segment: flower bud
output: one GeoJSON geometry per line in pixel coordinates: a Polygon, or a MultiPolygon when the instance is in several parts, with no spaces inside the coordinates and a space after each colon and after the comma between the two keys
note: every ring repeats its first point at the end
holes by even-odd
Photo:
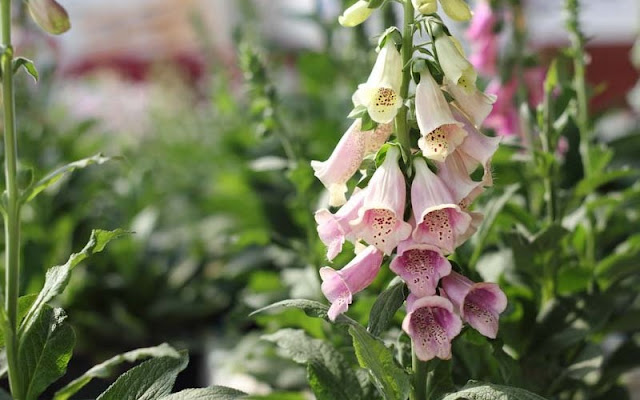
{"type": "Polygon", "coordinates": [[[472,18],[472,14],[469,7],[464,0],[440,0],[440,1],[445,13],[453,20],[462,22],[467,21],[472,18]]]}
{"type": "Polygon", "coordinates": [[[476,86],[477,73],[473,67],[463,54],[460,45],[454,38],[443,33],[435,38],[435,47],[440,65],[446,77],[455,84],[463,88],[467,93],[471,93],[475,90],[476,86]]]}
{"type": "Polygon", "coordinates": [[[29,12],[34,21],[44,30],[48,33],[58,35],[70,30],[70,23],[68,13],[59,3],[54,0],[26,0],[29,12]]]}
{"type": "Polygon", "coordinates": [[[341,16],[339,16],[338,20],[340,24],[345,27],[353,27],[358,25],[362,23],[370,16],[374,9],[369,8],[369,2],[364,0],[359,0],[354,4],[350,7],[345,10],[341,16]]]}
{"type": "Polygon", "coordinates": [[[416,10],[422,14],[431,14],[436,12],[437,10],[437,1],[435,0],[412,0],[413,5],[416,10]]]}

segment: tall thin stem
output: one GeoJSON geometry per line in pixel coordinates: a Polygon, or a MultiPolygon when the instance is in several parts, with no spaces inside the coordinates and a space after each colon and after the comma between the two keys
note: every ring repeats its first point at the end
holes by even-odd
{"type": "Polygon", "coordinates": [[[3,52],[1,57],[2,73],[2,91],[4,111],[5,180],[6,184],[5,247],[5,309],[8,323],[4,326],[10,386],[14,400],[22,400],[20,377],[18,373],[18,361],[17,357],[18,343],[17,331],[18,327],[17,308],[19,292],[20,258],[20,205],[17,181],[17,147],[15,117],[15,106],[13,80],[13,50],[11,42],[11,0],[1,0],[0,11],[0,17],[2,28],[2,42],[3,52]]]}
{"type": "Polygon", "coordinates": [[[586,86],[585,50],[585,38],[581,30],[579,19],[579,0],[566,0],[566,7],[568,16],[567,21],[567,28],[569,33],[572,46],[574,71],[574,89],[576,90],[577,106],[577,123],[580,137],[579,150],[583,166],[584,176],[587,179],[592,173],[589,147],[591,138],[591,125],[589,115],[588,102],[588,98],[586,86]]]}
{"type": "MultiPolygon", "coordinates": [[[[414,9],[411,0],[405,0],[404,5],[404,22],[402,50],[402,57],[404,66],[402,83],[400,91],[400,95],[403,100],[407,100],[411,76],[409,64],[413,54],[413,28],[412,23],[414,20],[414,9]]],[[[396,136],[405,153],[410,154],[411,144],[410,146],[409,128],[407,122],[407,107],[403,106],[399,110],[395,120],[396,136]]]]}
{"type": "Polygon", "coordinates": [[[427,390],[428,366],[426,362],[419,360],[414,350],[412,354],[413,383],[413,390],[410,397],[410,400],[427,400],[427,390]]]}
{"type": "MultiPolygon", "coordinates": [[[[543,102],[543,125],[541,131],[541,141],[543,153],[550,153],[555,150],[552,148],[551,137],[553,133],[553,102],[551,94],[552,88],[545,87],[545,90],[543,102]]],[[[557,218],[557,198],[555,180],[555,164],[546,166],[546,173],[543,179],[544,181],[547,216],[550,223],[554,223],[557,218]]]]}

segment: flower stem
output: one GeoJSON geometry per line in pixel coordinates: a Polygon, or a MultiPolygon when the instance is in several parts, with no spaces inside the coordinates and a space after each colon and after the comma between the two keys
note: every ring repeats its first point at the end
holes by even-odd
{"type": "MultiPolygon", "coordinates": [[[[400,96],[406,101],[408,94],[411,77],[411,70],[409,64],[413,54],[413,28],[412,23],[414,20],[414,9],[411,0],[405,0],[404,5],[404,22],[402,50],[402,57],[404,66],[400,96]]],[[[398,112],[395,121],[396,134],[398,141],[402,147],[403,151],[406,155],[410,155],[411,147],[409,133],[409,129],[407,121],[407,107],[403,105],[398,112]]]]}
{"type": "Polygon", "coordinates": [[[18,369],[18,340],[17,333],[18,327],[17,308],[19,292],[20,256],[20,205],[17,181],[17,147],[15,117],[15,105],[13,81],[13,50],[11,42],[11,0],[1,0],[0,9],[1,32],[3,52],[1,57],[2,73],[2,91],[4,111],[5,180],[6,184],[5,245],[5,308],[7,323],[3,326],[5,339],[10,387],[14,400],[22,400],[22,387],[18,369]]]}
{"type": "Polygon", "coordinates": [[[580,138],[579,150],[583,166],[584,176],[586,179],[590,176],[592,171],[591,167],[590,152],[591,128],[588,105],[588,98],[586,86],[585,49],[585,38],[580,28],[579,15],[579,0],[566,0],[566,8],[568,12],[567,27],[569,33],[572,46],[574,71],[574,89],[576,90],[577,110],[577,122],[580,138]]]}
{"type": "MultiPolygon", "coordinates": [[[[553,121],[554,117],[553,112],[553,103],[551,94],[552,88],[545,88],[543,103],[543,124],[540,135],[543,152],[548,153],[553,155],[554,149],[552,149],[551,137],[553,133],[553,121]]],[[[545,199],[547,203],[546,210],[549,223],[554,223],[557,218],[557,198],[555,180],[555,162],[550,165],[546,165],[546,172],[543,178],[545,191],[545,199]]]]}
{"type": "Polygon", "coordinates": [[[427,362],[419,360],[414,349],[412,352],[413,386],[413,390],[410,397],[410,400],[427,400],[427,386],[428,368],[427,362]]]}

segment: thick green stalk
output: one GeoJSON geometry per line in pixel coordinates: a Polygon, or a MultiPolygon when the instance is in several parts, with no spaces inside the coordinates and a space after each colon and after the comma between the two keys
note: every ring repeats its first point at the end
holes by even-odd
{"type": "Polygon", "coordinates": [[[588,105],[588,98],[586,86],[585,49],[585,38],[581,31],[579,19],[579,0],[566,0],[566,8],[568,12],[567,27],[569,33],[572,46],[574,71],[574,89],[576,90],[577,110],[577,122],[580,138],[579,150],[583,166],[584,176],[587,179],[591,174],[591,164],[589,147],[591,138],[591,126],[588,105]]]}
{"type": "MultiPolygon", "coordinates": [[[[402,52],[403,65],[405,66],[400,93],[403,100],[407,100],[411,76],[409,64],[413,54],[413,28],[412,24],[414,20],[414,9],[410,0],[405,0],[404,5],[404,22],[402,52]]],[[[403,106],[399,110],[395,120],[396,136],[405,153],[410,154],[411,145],[410,142],[409,129],[407,121],[407,107],[403,106]]]]}
{"type": "Polygon", "coordinates": [[[19,293],[20,256],[20,206],[17,179],[17,147],[15,117],[15,106],[13,84],[13,50],[11,42],[11,0],[1,0],[0,13],[2,28],[2,41],[3,51],[1,59],[2,69],[2,90],[4,113],[5,178],[6,186],[5,247],[5,308],[7,319],[5,327],[5,339],[10,387],[15,400],[22,400],[22,388],[18,368],[17,308],[19,293]]]}
{"type": "Polygon", "coordinates": [[[414,350],[412,353],[413,384],[413,390],[410,397],[410,400],[427,400],[427,389],[428,367],[427,362],[419,360],[414,350]]]}

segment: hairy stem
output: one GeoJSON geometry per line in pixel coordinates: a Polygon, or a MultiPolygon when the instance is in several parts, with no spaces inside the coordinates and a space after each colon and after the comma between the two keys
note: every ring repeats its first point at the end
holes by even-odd
{"type": "Polygon", "coordinates": [[[589,116],[588,99],[586,84],[585,51],[585,38],[581,30],[579,19],[579,0],[566,0],[566,8],[568,12],[567,27],[570,37],[573,55],[574,75],[574,89],[576,90],[577,110],[577,122],[580,138],[579,150],[583,166],[584,176],[587,179],[592,173],[589,147],[591,138],[591,125],[589,116]]]}
{"type": "Polygon", "coordinates": [[[1,57],[2,73],[2,90],[4,113],[5,178],[6,185],[5,244],[5,309],[7,322],[4,326],[10,387],[15,400],[22,400],[22,387],[18,371],[18,340],[17,333],[18,327],[17,308],[19,293],[20,255],[20,206],[17,182],[17,147],[15,117],[15,106],[13,80],[13,50],[11,42],[11,0],[1,0],[0,9],[0,15],[2,27],[2,42],[3,52],[1,57]]]}
{"type": "Polygon", "coordinates": [[[413,390],[410,397],[410,400],[427,400],[427,388],[428,368],[427,362],[419,360],[414,349],[412,355],[413,383],[413,390]]]}
{"type": "MultiPolygon", "coordinates": [[[[403,100],[407,100],[411,76],[409,64],[413,54],[413,29],[412,24],[414,20],[414,9],[410,0],[405,0],[404,5],[404,22],[402,50],[402,57],[404,66],[402,83],[400,91],[400,95],[403,100]]],[[[399,110],[395,120],[395,128],[398,141],[402,147],[406,155],[410,154],[411,145],[410,144],[409,129],[407,121],[407,107],[403,106],[399,110]]]]}

